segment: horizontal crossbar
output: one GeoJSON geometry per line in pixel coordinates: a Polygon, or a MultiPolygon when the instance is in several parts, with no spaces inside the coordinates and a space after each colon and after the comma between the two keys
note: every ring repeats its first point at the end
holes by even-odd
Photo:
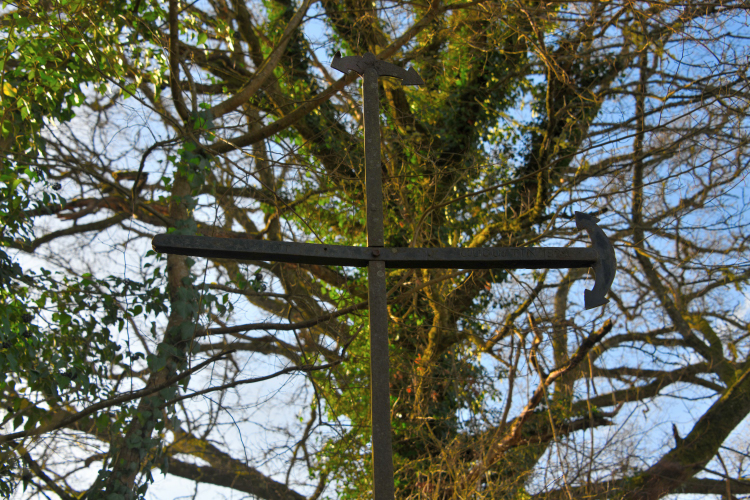
{"type": "Polygon", "coordinates": [[[592,267],[597,261],[597,252],[591,247],[570,248],[550,247],[434,248],[401,248],[391,247],[379,248],[254,240],[162,234],[153,239],[153,249],[157,252],[211,258],[221,258],[237,260],[255,260],[324,265],[366,267],[370,261],[384,261],[387,268],[424,268],[479,269],[500,268],[509,269],[574,268],[592,267]]]}

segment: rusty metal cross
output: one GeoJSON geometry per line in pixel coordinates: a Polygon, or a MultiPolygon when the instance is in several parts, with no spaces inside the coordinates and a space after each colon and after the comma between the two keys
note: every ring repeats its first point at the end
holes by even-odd
{"type": "Polygon", "coordinates": [[[394,500],[394,478],[391,435],[389,377],[388,318],[385,268],[519,269],[560,268],[595,268],[595,284],[593,289],[584,291],[584,304],[587,309],[607,304],[605,296],[614,278],[616,265],[613,247],[593,216],[579,212],[575,214],[576,228],[587,231],[592,242],[591,247],[575,248],[550,247],[544,248],[503,247],[487,248],[406,248],[384,247],[383,202],[380,145],[378,78],[384,76],[399,77],[404,85],[424,85],[423,81],[413,68],[408,71],[393,64],[378,60],[370,53],[360,56],[342,57],[337,53],[330,66],[344,73],[354,71],[363,76],[363,110],[365,129],[365,168],[367,235],[367,247],[234,239],[166,234],[157,235],[152,242],[155,252],[205,257],[346,266],[368,267],[368,300],[369,304],[372,434],[373,470],[373,496],[375,500],[394,500]]]}

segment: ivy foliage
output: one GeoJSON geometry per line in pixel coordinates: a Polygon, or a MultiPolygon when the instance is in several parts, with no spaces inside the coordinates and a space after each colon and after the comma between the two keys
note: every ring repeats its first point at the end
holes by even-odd
{"type": "MultiPolygon", "coordinates": [[[[125,69],[120,38],[125,18],[132,6],[123,1],[95,3],[71,0],[60,0],[52,10],[47,2],[32,1],[2,5],[12,13],[4,16],[0,39],[0,163],[0,380],[0,387],[8,413],[7,421],[15,432],[46,425],[53,410],[82,399],[91,403],[109,400],[117,391],[111,376],[112,367],[136,364],[143,354],[129,352],[114,341],[119,333],[127,332],[129,319],[148,312],[163,313],[163,295],[155,278],[144,284],[113,276],[98,279],[88,273],[76,278],[42,268],[34,271],[24,268],[10,247],[28,248],[35,236],[32,216],[48,213],[66,205],[59,181],[51,177],[42,160],[47,156],[45,125],[70,122],[86,98],[84,87],[104,93],[123,84],[125,69]]],[[[0,446],[0,496],[8,499],[21,481],[26,489],[30,479],[23,448],[11,440],[0,446]]],[[[108,413],[92,416],[103,432],[122,424],[127,413],[127,405],[108,413]]]]}

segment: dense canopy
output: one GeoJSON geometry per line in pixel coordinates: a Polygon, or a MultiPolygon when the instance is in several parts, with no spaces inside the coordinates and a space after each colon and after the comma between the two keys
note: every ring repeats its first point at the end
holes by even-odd
{"type": "Polygon", "coordinates": [[[181,0],[23,0],[0,10],[1,158],[0,197],[0,495],[28,498],[174,498],[178,496],[275,499],[371,498],[367,281],[362,268],[166,256],[150,250],[152,236],[166,232],[240,239],[366,245],[360,79],[331,69],[332,56],[366,54],[418,71],[426,85],[406,88],[396,79],[380,79],[386,246],[486,248],[589,245],[572,218],[577,210],[595,215],[615,246],[619,270],[606,307],[585,311],[582,292],[593,284],[589,270],[389,270],[387,277],[396,496],[400,499],[657,498],[695,494],[737,499],[749,495],[750,331],[747,189],[750,169],[748,12],[746,2],[469,0],[397,1],[181,0]]]}

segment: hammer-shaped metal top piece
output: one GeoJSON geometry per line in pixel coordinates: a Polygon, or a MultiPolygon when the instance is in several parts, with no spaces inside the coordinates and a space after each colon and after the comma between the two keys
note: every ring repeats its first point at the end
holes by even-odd
{"type": "Polygon", "coordinates": [[[597,256],[597,260],[593,267],[595,274],[595,284],[592,290],[584,290],[584,301],[585,309],[589,309],[607,304],[609,301],[605,297],[609,290],[615,276],[616,270],[616,258],[613,246],[610,241],[602,230],[597,224],[599,221],[595,216],[579,212],[575,212],[576,228],[586,230],[592,242],[592,247],[596,250],[597,256]]]}
{"type": "Polygon", "coordinates": [[[418,74],[414,68],[407,70],[391,63],[378,60],[372,53],[368,52],[362,56],[351,56],[341,57],[340,52],[337,52],[330,66],[343,73],[354,71],[363,76],[366,68],[374,68],[377,72],[379,76],[390,76],[398,78],[402,80],[402,85],[424,85],[425,83],[418,74]]]}

